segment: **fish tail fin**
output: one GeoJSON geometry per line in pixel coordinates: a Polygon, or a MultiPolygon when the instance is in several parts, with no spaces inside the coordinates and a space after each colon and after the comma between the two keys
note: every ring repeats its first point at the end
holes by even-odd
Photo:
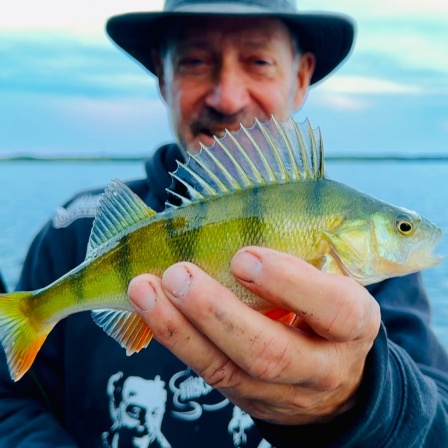
{"type": "Polygon", "coordinates": [[[34,295],[32,292],[16,292],[8,294],[0,295],[0,341],[3,346],[6,357],[11,378],[17,382],[28,370],[31,366],[38,352],[52,328],[38,327],[30,321],[24,311],[26,300],[34,295]]]}

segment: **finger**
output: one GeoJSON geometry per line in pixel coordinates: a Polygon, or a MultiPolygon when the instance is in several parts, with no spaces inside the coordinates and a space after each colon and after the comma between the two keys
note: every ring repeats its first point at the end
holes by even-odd
{"type": "Polygon", "coordinates": [[[153,333],[155,339],[169,350],[178,358],[193,369],[196,373],[204,378],[207,383],[214,387],[221,385],[228,387],[235,387],[241,379],[240,369],[202,333],[175,307],[167,297],[163,289],[159,278],[149,274],[143,274],[135,278],[130,282],[128,290],[129,298],[138,312],[145,321],[153,333]]]}
{"type": "MultiPolygon", "coordinates": [[[[166,295],[188,320],[231,360],[250,376],[265,381],[272,381],[281,383],[296,382],[303,380],[309,381],[317,371],[328,371],[333,362],[328,352],[335,350],[331,343],[326,347],[320,347],[315,335],[300,332],[296,329],[274,321],[247,306],[234,294],[193,264],[187,263],[180,263],[169,268],[164,274],[162,280],[166,295]]],[[[194,370],[203,372],[206,367],[203,358],[199,357],[188,361],[194,370]]]]}
{"type": "Polygon", "coordinates": [[[295,312],[303,320],[318,334],[327,339],[337,341],[349,341],[367,337],[372,338],[377,334],[380,323],[379,306],[367,290],[352,279],[341,275],[332,275],[323,273],[305,261],[293,256],[270,249],[258,247],[248,247],[239,251],[233,258],[231,264],[231,270],[239,282],[254,293],[279,306],[295,312]]]}

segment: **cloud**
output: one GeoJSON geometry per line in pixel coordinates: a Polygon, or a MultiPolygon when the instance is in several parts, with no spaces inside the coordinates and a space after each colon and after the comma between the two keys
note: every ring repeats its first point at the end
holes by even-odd
{"type": "Polygon", "coordinates": [[[404,19],[413,18],[420,20],[426,19],[442,21],[448,19],[448,3],[444,0],[430,0],[420,1],[398,0],[365,0],[361,1],[347,0],[339,0],[337,3],[332,0],[300,0],[298,3],[300,9],[315,10],[336,11],[351,15],[357,20],[366,19],[371,19],[396,17],[404,19]]]}
{"type": "Polygon", "coordinates": [[[64,35],[60,36],[54,30],[52,33],[23,35],[19,33],[10,33],[0,32],[0,61],[2,68],[0,72],[0,90],[11,92],[46,92],[50,95],[59,94],[87,96],[120,96],[120,95],[145,97],[149,95],[155,98],[157,92],[155,79],[123,53],[112,46],[108,41],[106,45],[90,43],[64,35]]]}
{"type": "Polygon", "coordinates": [[[357,97],[345,94],[331,92],[331,94],[322,90],[316,90],[308,95],[307,104],[309,104],[313,107],[319,107],[339,111],[356,111],[360,112],[369,109],[370,105],[370,101],[365,98],[357,97]]]}
{"type": "Polygon", "coordinates": [[[382,94],[406,95],[411,94],[422,94],[426,92],[418,86],[401,84],[390,80],[373,78],[365,76],[336,76],[328,79],[320,88],[322,94],[334,93],[341,94],[339,93],[360,94],[367,94],[371,95],[382,94]]]}
{"type": "Polygon", "coordinates": [[[336,2],[329,0],[300,0],[299,7],[311,10],[337,11],[349,15],[355,20],[357,29],[357,37],[354,51],[351,58],[355,59],[364,55],[371,57],[376,55],[386,59],[396,67],[413,72],[430,71],[448,75],[448,47],[447,43],[448,1],[442,0],[413,1],[405,0],[365,0],[361,1],[343,0],[336,2]]]}
{"type": "MultiPolygon", "coordinates": [[[[75,2],[69,2],[58,0],[16,0],[7,2],[2,2],[0,8],[0,29],[40,29],[57,28],[63,30],[76,29],[76,33],[87,34],[97,32],[98,26],[102,26],[108,16],[131,11],[160,10],[163,6],[163,0],[99,0],[79,0],[75,2]]],[[[337,11],[351,15],[357,20],[397,17],[404,19],[413,18],[420,20],[445,21],[448,17],[448,2],[441,0],[412,1],[406,0],[365,0],[361,1],[347,0],[340,0],[336,2],[332,0],[298,0],[299,9],[337,11]]]]}
{"type": "Polygon", "coordinates": [[[4,155],[13,153],[65,155],[80,154],[106,154],[139,155],[148,153],[158,145],[171,139],[166,108],[160,100],[129,98],[87,97],[58,95],[48,96],[47,94],[29,93],[22,94],[5,92],[0,103],[0,133],[1,137],[0,154],[4,155]]]}
{"type": "Polygon", "coordinates": [[[0,8],[0,29],[9,29],[35,30],[42,29],[58,29],[65,33],[75,32],[76,34],[93,35],[103,31],[104,24],[107,18],[113,15],[131,11],[160,10],[163,4],[163,0],[134,0],[130,2],[126,0],[79,0],[72,2],[57,0],[13,0],[15,1],[2,2],[0,8]]]}
{"type": "Polygon", "coordinates": [[[307,101],[317,106],[328,108],[343,112],[368,112],[372,107],[374,101],[377,102],[379,97],[385,97],[422,96],[428,92],[418,85],[399,83],[389,79],[383,79],[364,76],[336,75],[328,79],[315,89],[311,89],[307,101]]]}
{"type": "Polygon", "coordinates": [[[359,31],[358,40],[355,51],[360,54],[376,54],[393,59],[394,64],[408,70],[432,71],[448,75],[448,47],[446,38],[448,18],[446,23],[440,24],[435,23],[429,24],[424,24],[417,22],[400,21],[396,19],[391,23],[383,22],[366,26],[366,31],[359,31]]]}

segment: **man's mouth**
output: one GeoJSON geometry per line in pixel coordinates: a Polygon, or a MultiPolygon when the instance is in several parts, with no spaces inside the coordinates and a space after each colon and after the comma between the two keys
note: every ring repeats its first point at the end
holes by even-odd
{"type": "Polygon", "coordinates": [[[229,127],[216,129],[202,128],[199,131],[200,133],[212,138],[216,136],[217,138],[221,138],[225,136],[227,130],[230,132],[235,132],[239,130],[239,125],[238,127],[232,126],[234,127],[229,127]]]}

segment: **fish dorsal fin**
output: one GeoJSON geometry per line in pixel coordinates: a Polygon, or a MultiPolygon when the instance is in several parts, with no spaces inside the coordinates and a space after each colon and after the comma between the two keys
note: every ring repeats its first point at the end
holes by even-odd
{"type": "Polygon", "coordinates": [[[123,232],[127,229],[143,221],[155,216],[157,213],[147,206],[129,187],[119,180],[113,180],[106,188],[100,200],[96,216],[93,225],[88,246],[86,259],[90,259],[96,257],[101,250],[100,249],[109,243],[115,237],[123,232]]]}
{"type": "MultiPolygon", "coordinates": [[[[179,162],[176,171],[171,174],[173,182],[168,190],[169,198],[173,196],[184,205],[214,196],[219,196],[239,190],[270,184],[314,180],[324,177],[324,150],[320,129],[313,130],[308,120],[298,124],[290,117],[284,121],[279,121],[272,117],[270,121],[265,123],[255,120],[255,124],[250,128],[241,127],[236,133],[227,132],[223,138],[215,137],[215,141],[211,147],[201,146],[201,151],[195,155],[190,155],[186,163],[179,162]],[[186,189],[186,196],[175,191],[178,183],[183,184],[186,189]]],[[[166,207],[173,207],[169,199],[166,207]]]]}

